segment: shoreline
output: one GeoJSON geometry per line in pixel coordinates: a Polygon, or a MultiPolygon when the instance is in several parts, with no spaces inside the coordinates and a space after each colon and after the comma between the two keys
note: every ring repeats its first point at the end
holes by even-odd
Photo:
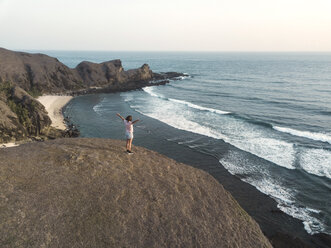
{"type": "MultiPolygon", "coordinates": [[[[329,247],[328,244],[331,239],[330,235],[321,233],[312,235],[308,234],[304,228],[302,221],[284,213],[278,209],[276,201],[269,196],[264,194],[253,186],[242,181],[239,177],[231,175],[219,162],[218,158],[198,151],[171,141],[171,138],[188,134],[187,132],[170,127],[163,123],[139,113],[135,112],[134,117],[144,121],[135,129],[136,138],[133,145],[141,146],[160,153],[179,162],[182,162],[191,166],[205,171],[212,175],[238,202],[243,209],[258,222],[263,232],[274,245],[276,247],[329,247]]],[[[121,101],[120,93],[112,94],[112,102],[108,111],[109,116],[114,116],[114,121],[110,121],[106,128],[102,125],[98,126],[98,132],[94,132],[90,127],[94,125],[88,119],[73,115],[72,107],[70,113],[70,118],[73,123],[80,125],[81,137],[94,137],[116,139],[123,139],[122,126],[117,122],[115,117],[116,111],[127,113],[133,112],[125,102],[121,101]]],[[[92,107],[103,98],[101,94],[93,94],[84,97],[90,98],[91,105],[88,104],[88,100],[84,99],[84,105],[75,104],[76,112],[84,111],[87,116],[92,116],[94,120],[98,123],[98,116],[92,107]]],[[[226,148],[223,141],[219,141],[218,146],[226,148]]]]}
{"type": "Polygon", "coordinates": [[[66,130],[68,128],[67,127],[64,120],[64,116],[62,112],[63,107],[72,99],[73,99],[73,96],[68,96],[48,95],[44,95],[37,98],[35,99],[37,100],[44,106],[52,122],[51,126],[58,129],[62,130],[66,130]]]}

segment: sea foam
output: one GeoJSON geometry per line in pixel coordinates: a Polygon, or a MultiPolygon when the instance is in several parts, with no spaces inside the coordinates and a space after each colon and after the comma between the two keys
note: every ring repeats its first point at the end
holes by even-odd
{"type": "Polygon", "coordinates": [[[161,95],[155,94],[152,88],[153,87],[144,87],[143,90],[150,95],[154,97],[156,97],[173,102],[185,105],[192,108],[203,111],[208,111],[213,113],[222,114],[230,114],[230,112],[220,110],[211,108],[209,108],[197,105],[183,100],[180,100],[171,98],[167,98],[161,95]]]}
{"type": "Polygon", "coordinates": [[[273,126],[274,129],[281,132],[287,133],[292,135],[306,138],[318,141],[326,142],[330,144],[331,144],[331,134],[319,133],[316,132],[302,131],[289,128],[276,126],[273,126]]]}
{"type": "Polygon", "coordinates": [[[246,175],[241,180],[251,184],[261,192],[271,197],[276,200],[278,208],[285,213],[302,221],[305,229],[308,233],[312,234],[325,231],[325,227],[323,223],[313,215],[320,213],[320,210],[310,208],[296,202],[295,196],[298,192],[283,185],[280,179],[275,180],[272,173],[265,167],[255,162],[253,162],[243,156],[239,153],[234,151],[228,151],[230,152],[218,161],[233,175],[246,175]]]}
{"type": "Polygon", "coordinates": [[[268,133],[256,128],[255,125],[239,120],[227,116],[225,111],[207,108],[184,101],[170,98],[170,99],[155,93],[151,87],[147,87],[142,89],[151,96],[161,100],[168,101],[161,104],[155,102],[155,107],[149,111],[145,109],[135,109],[139,112],[148,116],[159,120],[179,129],[199,134],[217,139],[221,139],[245,151],[247,151],[257,156],[272,162],[288,169],[296,169],[293,165],[295,151],[294,150],[293,145],[285,141],[279,140],[273,137],[270,137],[268,133]],[[191,108],[206,111],[226,117],[226,119],[219,120],[219,124],[214,126],[209,122],[205,124],[202,120],[210,118],[211,117],[203,117],[189,110],[191,108]],[[191,116],[191,120],[189,117],[185,118],[177,114],[185,111],[187,116],[191,116]],[[189,107],[189,109],[184,109],[183,106],[189,107]]]}
{"type": "Polygon", "coordinates": [[[102,111],[103,106],[105,99],[104,97],[98,104],[94,105],[92,109],[98,114],[100,114],[102,111]]]}
{"type": "Polygon", "coordinates": [[[331,179],[331,151],[322,149],[305,149],[300,155],[300,164],[303,169],[309,173],[312,174],[320,176],[324,176],[331,179]]]}
{"type": "Polygon", "coordinates": [[[186,101],[180,100],[169,98],[170,101],[186,105],[189,107],[204,111],[208,111],[213,113],[222,114],[230,114],[230,112],[220,110],[211,108],[203,107],[186,101]]]}

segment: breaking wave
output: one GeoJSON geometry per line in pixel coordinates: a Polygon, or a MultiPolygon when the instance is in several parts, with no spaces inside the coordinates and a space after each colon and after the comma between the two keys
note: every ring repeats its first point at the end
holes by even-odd
{"type": "Polygon", "coordinates": [[[306,138],[311,139],[317,141],[327,142],[327,143],[331,144],[331,134],[320,133],[305,131],[301,131],[289,128],[281,127],[277,126],[273,126],[274,129],[281,132],[287,133],[292,135],[306,138]]]}

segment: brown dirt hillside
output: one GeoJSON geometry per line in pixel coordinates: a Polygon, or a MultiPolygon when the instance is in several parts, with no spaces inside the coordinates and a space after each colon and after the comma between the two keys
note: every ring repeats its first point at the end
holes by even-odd
{"type": "MultiPolygon", "coordinates": [[[[23,52],[19,52],[11,51],[0,47],[0,84],[3,82],[11,82],[16,84],[26,91],[36,95],[60,93],[66,93],[89,89],[89,87],[102,87],[111,90],[130,90],[135,87],[137,88],[145,86],[154,78],[157,79],[163,75],[153,73],[147,64],[145,64],[139,68],[125,71],[120,60],[114,60],[101,63],[94,63],[86,61],[82,62],[74,69],[68,67],[55,58],[42,54],[35,54],[23,52]]],[[[182,74],[164,74],[169,78],[181,75],[182,74]]]]}
{"type": "Polygon", "coordinates": [[[0,247],[214,247],[272,247],[262,232],[258,225],[238,204],[226,190],[210,175],[202,171],[177,162],[155,152],[139,147],[134,147],[135,154],[131,155],[126,154],[123,141],[100,139],[59,139],[51,141],[25,144],[18,147],[0,149],[0,247]]]}

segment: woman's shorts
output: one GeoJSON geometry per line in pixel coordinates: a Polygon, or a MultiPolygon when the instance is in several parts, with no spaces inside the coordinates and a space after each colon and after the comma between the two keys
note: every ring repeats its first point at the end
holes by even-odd
{"type": "Polygon", "coordinates": [[[129,132],[125,132],[125,135],[126,139],[133,139],[133,133],[129,132]]]}

